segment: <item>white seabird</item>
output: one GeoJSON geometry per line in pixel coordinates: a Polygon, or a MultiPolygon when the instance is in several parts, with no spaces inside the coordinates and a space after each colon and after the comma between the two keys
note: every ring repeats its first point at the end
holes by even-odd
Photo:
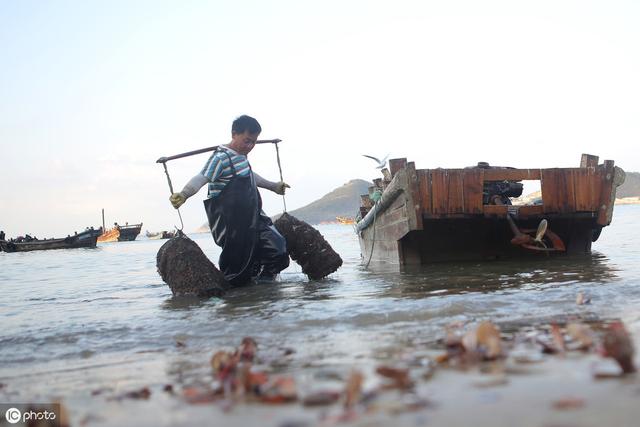
{"type": "Polygon", "coordinates": [[[377,169],[381,169],[385,167],[386,165],[387,159],[389,156],[389,154],[388,154],[381,160],[373,156],[369,155],[364,155],[363,153],[363,156],[371,159],[378,163],[377,169]]]}

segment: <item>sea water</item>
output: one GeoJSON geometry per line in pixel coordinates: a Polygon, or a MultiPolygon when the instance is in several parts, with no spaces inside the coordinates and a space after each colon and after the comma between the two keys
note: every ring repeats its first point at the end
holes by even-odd
{"type": "MultiPolygon", "coordinates": [[[[403,269],[390,265],[363,266],[357,237],[351,225],[321,225],[317,227],[345,262],[339,271],[322,281],[309,281],[294,262],[282,273],[279,282],[249,286],[233,290],[223,299],[174,298],[156,271],[156,252],[165,241],[140,238],[133,242],[99,244],[97,248],[0,254],[0,394],[2,402],[88,399],[101,390],[124,390],[167,384],[178,386],[203,381],[210,376],[209,358],[216,349],[236,347],[244,335],[254,337],[264,355],[294,354],[279,370],[299,373],[310,367],[340,369],[379,361],[403,348],[415,348],[435,342],[449,323],[488,320],[501,324],[570,314],[622,319],[632,331],[640,326],[640,206],[616,206],[612,225],[604,229],[590,256],[570,257],[540,257],[522,262],[450,263],[403,269]],[[578,305],[574,302],[579,291],[591,298],[591,305],[578,305]]],[[[219,251],[209,234],[192,234],[192,238],[216,264],[219,251]]]]}

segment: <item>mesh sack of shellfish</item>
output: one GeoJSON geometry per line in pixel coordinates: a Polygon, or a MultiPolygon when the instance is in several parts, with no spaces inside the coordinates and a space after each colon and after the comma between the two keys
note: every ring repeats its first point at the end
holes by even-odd
{"type": "Polygon", "coordinates": [[[222,296],[229,285],[224,276],[208,258],[197,244],[182,233],[178,233],[176,237],[172,238],[162,245],[157,254],[157,269],[162,279],[169,287],[175,296],[184,296],[188,295],[201,297],[222,296]]]}
{"type": "Polygon", "coordinates": [[[342,259],[332,248],[319,231],[307,223],[296,218],[286,213],[285,213],[273,223],[278,231],[285,237],[287,244],[287,249],[291,258],[295,261],[302,267],[302,271],[311,279],[315,280],[323,278],[336,271],[342,264],[342,259]]]}

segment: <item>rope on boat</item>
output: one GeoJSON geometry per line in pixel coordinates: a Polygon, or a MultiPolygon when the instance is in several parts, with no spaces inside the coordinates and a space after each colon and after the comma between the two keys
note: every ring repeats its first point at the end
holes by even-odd
{"type": "MultiPolygon", "coordinates": [[[[278,166],[280,175],[280,181],[283,182],[283,177],[279,152],[278,142],[274,142],[275,148],[276,149],[277,161],[278,166]]],[[[287,211],[285,196],[284,194],[282,195],[283,201],[283,205],[284,209],[283,213],[286,213],[287,211]]]]}
{"type": "MultiPolygon", "coordinates": [[[[175,193],[174,192],[172,184],[168,170],[166,164],[166,162],[162,162],[167,179],[171,194],[175,193]]],[[[180,228],[176,227],[177,231],[181,234],[184,227],[183,220],[179,209],[180,208],[176,209],[180,220],[181,226],[180,228]]]]}
{"type": "MultiPolygon", "coordinates": [[[[372,243],[369,256],[367,261],[365,265],[364,266],[365,268],[369,268],[368,267],[372,258],[372,256],[375,244],[376,224],[376,217],[377,211],[374,211],[373,217],[373,221],[372,225],[373,229],[372,236],[372,243]]],[[[377,201],[376,204],[378,203],[377,201]]],[[[375,209],[375,204],[374,207],[375,209]]]]}
{"type": "MultiPolygon", "coordinates": [[[[368,260],[367,261],[364,266],[366,269],[369,266],[372,256],[375,245],[376,225],[377,212],[381,207],[383,200],[383,191],[380,189],[376,189],[369,197],[374,201],[374,205],[369,213],[373,210],[373,218],[371,222],[373,227],[372,238],[372,243],[368,260]]],[[[397,195],[393,195],[392,197],[394,200],[397,195]]]]}

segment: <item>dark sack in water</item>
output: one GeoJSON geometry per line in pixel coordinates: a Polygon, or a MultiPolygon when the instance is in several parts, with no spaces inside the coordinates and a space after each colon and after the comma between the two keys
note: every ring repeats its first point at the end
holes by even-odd
{"type": "Polygon", "coordinates": [[[197,244],[183,234],[179,234],[162,245],[157,254],[157,269],[162,279],[170,288],[175,296],[192,295],[201,297],[222,296],[229,286],[224,276],[206,256],[197,244]]]}
{"type": "Polygon", "coordinates": [[[332,248],[320,233],[310,225],[286,213],[285,213],[273,223],[278,231],[285,237],[288,251],[292,259],[302,267],[302,271],[311,279],[318,280],[336,271],[342,264],[342,259],[332,248]]]}

